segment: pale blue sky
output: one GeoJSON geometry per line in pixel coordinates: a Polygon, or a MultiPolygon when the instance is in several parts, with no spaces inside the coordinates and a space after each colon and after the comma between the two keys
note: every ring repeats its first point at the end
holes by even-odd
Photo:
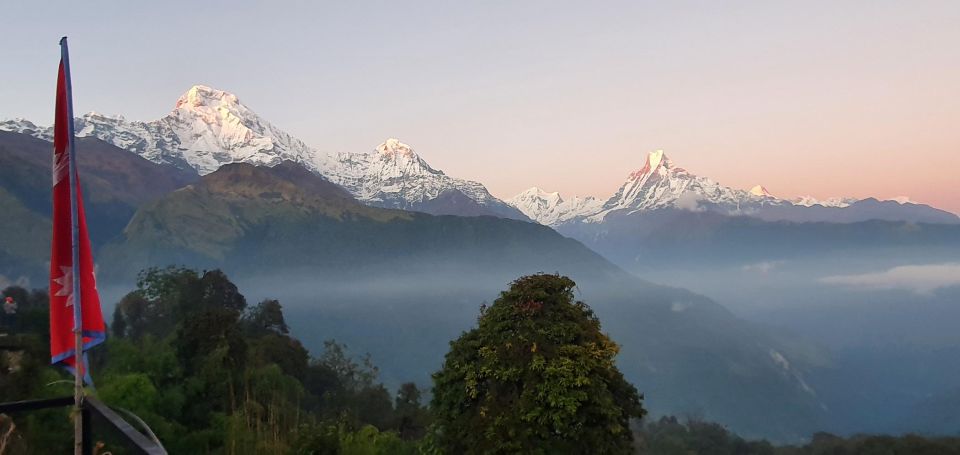
{"type": "Polygon", "coordinates": [[[503,198],[532,185],[569,194],[609,195],[651,150],[661,148],[679,165],[732,186],[746,188],[759,183],[781,196],[907,196],[959,211],[960,117],[960,2],[650,2],[628,1],[590,2],[526,1],[492,2],[33,2],[13,0],[0,7],[0,117],[23,117],[50,124],[59,36],[70,36],[76,112],[96,111],[149,121],[167,113],[181,93],[197,82],[230,91],[265,118],[321,150],[368,151],[390,135],[409,143],[434,166],[454,175],[482,181],[503,198]]]}

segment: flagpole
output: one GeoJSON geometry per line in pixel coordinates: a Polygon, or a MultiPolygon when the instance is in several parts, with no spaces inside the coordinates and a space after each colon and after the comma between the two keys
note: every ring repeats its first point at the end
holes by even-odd
{"type": "Polygon", "coordinates": [[[77,179],[77,168],[74,129],[74,121],[72,101],[72,85],[70,71],[67,37],[65,36],[60,39],[61,53],[65,76],[69,158],[69,174],[72,241],[71,245],[72,259],[72,290],[74,321],[74,362],[75,366],[74,399],[75,410],[74,415],[75,442],[74,447],[74,455],[82,455],[83,425],[81,415],[84,395],[83,382],[85,364],[82,351],[82,331],[81,294],[80,285],[81,279],[80,268],[79,227],[77,179]]]}

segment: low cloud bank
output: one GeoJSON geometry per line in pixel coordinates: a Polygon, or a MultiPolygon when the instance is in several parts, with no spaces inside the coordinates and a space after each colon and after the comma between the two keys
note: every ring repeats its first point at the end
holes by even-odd
{"type": "Polygon", "coordinates": [[[885,271],[854,275],[840,275],[824,277],[818,280],[823,283],[871,290],[886,290],[895,289],[908,290],[922,294],[930,294],[941,288],[960,285],[960,263],[946,263],[940,264],[898,266],[885,271]]]}

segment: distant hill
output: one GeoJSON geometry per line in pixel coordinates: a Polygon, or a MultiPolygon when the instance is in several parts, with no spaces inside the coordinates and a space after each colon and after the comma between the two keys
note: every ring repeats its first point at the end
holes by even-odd
{"type": "Polygon", "coordinates": [[[237,273],[275,269],[330,268],[341,272],[352,267],[388,267],[392,264],[415,263],[428,267],[458,260],[480,271],[508,259],[516,264],[553,266],[575,264],[592,273],[623,273],[578,242],[560,236],[548,228],[524,222],[487,217],[432,216],[420,213],[372,207],[360,203],[340,187],[292,162],[285,162],[270,168],[241,163],[225,165],[193,184],[146,205],[133,216],[123,234],[123,239],[109,248],[109,253],[123,254],[123,259],[106,261],[124,265],[114,272],[122,275],[131,269],[153,264],[182,263],[224,268],[237,273]]]}
{"type": "MultiPolygon", "coordinates": [[[[51,173],[52,143],[23,134],[0,131],[0,228],[4,233],[0,238],[0,274],[13,278],[22,274],[32,277],[42,276],[46,273],[44,264],[49,254],[51,200],[51,173]]],[[[76,144],[89,226],[94,247],[100,246],[119,234],[141,204],[153,200],[197,179],[197,174],[153,163],[123,150],[93,138],[80,138],[76,144]]]]}

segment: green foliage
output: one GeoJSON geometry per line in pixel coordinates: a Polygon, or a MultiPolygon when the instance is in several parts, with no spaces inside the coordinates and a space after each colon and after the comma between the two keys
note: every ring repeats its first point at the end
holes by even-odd
{"type": "Polygon", "coordinates": [[[905,454],[928,455],[955,455],[960,454],[960,437],[925,437],[911,434],[900,436],[876,435],[859,435],[847,438],[821,432],[813,435],[812,439],[809,443],[799,447],[789,447],[777,448],[777,455],[894,455],[905,454]]]}
{"type": "MultiPolygon", "coordinates": [[[[398,432],[401,419],[387,390],[377,382],[377,371],[368,356],[354,360],[345,346],[330,340],[319,358],[314,359],[298,340],[289,336],[280,303],[269,299],[249,308],[244,297],[222,272],[169,268],[142,271],[136,290],[126,295],[115,309],[111,336],[103,347],[91,352],[98,397],[109,405],[135,413],[151,427],[171,453],[285,454],[290,453],[414,453],[417,444],[401,438],[398,432]]],[[[24,351],[13,372],[8,357],[0,355],[0,397],[16,399],[69,395],[70,385],[62,371],[48,367],[47,327],[47,295],[11,287],[4,292],[17,300],[21,308],[17,318],[2,321],[21,335],[24,351]]],[[[0,422],[0,429],[15,425],[13,453],[61,453],[69,451],[72,437],[67,409],[31,413],[0,422]]],[[[402,415],[422,418],[426,411],[415,401],[405,400],[402,415]]],[[[108,440],[106,450],[116,450],[108,440]]]]}
{"type": "Polygon", "coordinates": [[[574,282],[567,277],[540,274],[520,278],[488,308],[482,309],[477,327],[452,342],[442,369],[434,375],[434,396],[431,406],[435,418],[432,439],[437,448],[447,453],[628,453],[632,450],[629,420],[644,416],[640,394],[623,377],[613,362],[619,347],[601,332],[599,321],[587,305],[573,299],[574,282]]]}
{"type": "Polygon", "coordinates": [[[334,425],[327,424],[325,425],[302,425],[298,430],[291,447],[290,453],[297,455],[339,455],[342,453],[339,429],[334,425]]]}
{"type": "Polygon", "coordinates": [[[422,438],[430,421],[429,415],[421,404],[421,393],[418,387],[413,383],[403,383],[400,388],[395,399],[395,408],[398,420],[398,430],[401,438],[408,440],[413,440],[422,438]]]}
{"type": "Polygon", "coordinates": [[[418,445],[401,439],[395,432],[383,432],[371,425],[366,425],[356,430],[351,431],[342,426],[326,425],[302,426],[288,453],[301,455],[412,455],[420,453],[418,445]]]}
{"type": "Polygon", "coordinates": [[[261,302],[255,306],[248,309],[247,313],[244,315],[244,319],[250,333],[257,335],[261,335],[267,333],[275,333],[285,335],[289,333],[289,329],[285,321],[282,311],[282,307],[279,301],[267,299],[261,302]]]}
{"type": "Polygon", "coordinates": [[[381,432],[374,426],[367,425],[354,432],[347,433],[341,436],[341,446],[343,455],[379,455],[383,454],[400,455],[413,455],[417,453],[416,446],[402,440],[396,433],[390,432],[381,432]]]}
{"type": "Polygon", "coordinates": [[[638,454],[675,455],[700,454],[709,455],[774,455],[774,447],[766,441],[747,441],[732,433],[719,424],[694,420],[690,420],[684,423],[679,421],[676,417],[664,417],[657,421],[643,424],[636,434],[636,445],[638,454]]]}

